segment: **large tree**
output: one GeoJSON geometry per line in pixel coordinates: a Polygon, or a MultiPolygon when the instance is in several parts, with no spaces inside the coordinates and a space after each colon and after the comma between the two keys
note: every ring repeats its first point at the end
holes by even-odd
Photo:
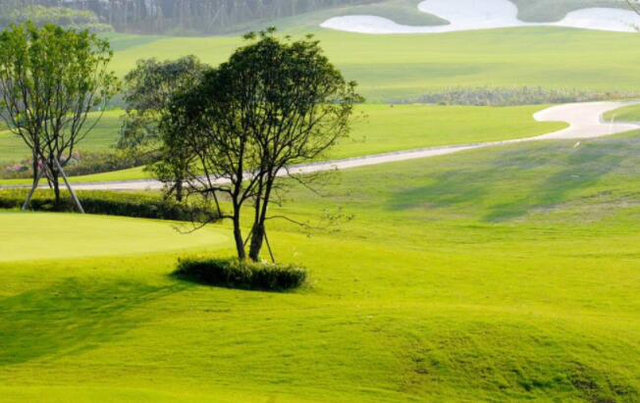
{"type": "Polygon", "coordinates": [[[13,133],[21,138],[31,150],[33,159],[34,188],[40,175],[44,172],[54,190],[56,203],[60,203],[60,190],[59,181],[63,166],[69,162],[79,142],[87,136],[100,119],[92,119],[92,124],[86,124],[90,112],[105,109],[109,100],[117,90],[117,80],[114,74],[107,69],[112,56],[109,43],[86,31],[66,30],[53,25],[38,27],[31,23],[10,26],[0,34],[0,105],[1,115],[13,133]]]}
{"type": "MultiPolygon", "coordinates": [[[[186,129],[174,131],[173,146],[185,151],[191,157],[186,171],[190,190],[206,197],[217,205],[222,218],[231,218],[238,258],[247,258],[246,244],[241,227],[242,207],[249,202],[253,210],[248,257],[258,261],[265,238],[269,207],[277,187],[282,185],[281,178],[295,165],[316,160],[350,132],[350,120],[354,105],[362,100],[355,90],[356,84],[345,80],[341,73],[330,63],[317,42],[311,37],[295,41],[279,39],[269,30],[257,36],[251,34],[246,37],[252,43],[234,52],[229,61],[206,73],[201,84],[173,100],[165,123],[186,129]],[[229,199],[232,212],[226,215],[219,207],[221,197],[229,199]]],[[[306,176],[298,176],[298,180],[305,182],[306,176]]]]}

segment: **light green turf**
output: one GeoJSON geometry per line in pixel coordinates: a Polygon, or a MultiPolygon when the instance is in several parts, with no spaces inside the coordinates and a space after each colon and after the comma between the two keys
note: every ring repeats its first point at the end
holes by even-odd
{"type": "MultiPolygon", "coordinates": [[[[637,34],[554,28],[523,28],[475,31],[430,35],[368,35],[338,32],[318,28],[314,31],[330,59],[351,79],[358,80],[362,92],[370,102],[418,96],[434,89],[463,86],[537,86],[605,91],[610,90],[632,91],[640,88],[640,77],[635,70],[640,58],[635,52],[640,38],[637,34]]],[[[133,67],[137,59],[152,57],[163,59],[195,54],[208,63],[217,64],[225,60],[242,41],[236,37],[181,38],[173,37],[142,37],[131,35],[111,34],[116,53],[112,67],[122,76],[133,67]]]]}
{"type": "Polygon", "coordinates": [[[640,105],[632,105],[624,107],[605,113],[604,119],[608,121],[623,122],[640,122],[640,105]]]}
{"type": "Polygon", "coordinates": [[[0,237],[3,241],[0,245],[0,262],[75,257],[91,257],[109,255],[124,255],[145,252],[162,251],[222,243],[228,240],[227,236],[209,229],[193,236],[185,236],[174,230],[175,224],[166,221],[138,220],[126,218],[115,219],[101,216],[85,216],[66,214],[25,214],[0,212],[0,237]],[[23,242],[27,237],[31,242],[23,242]]]}
{"type": "MultiPolygon", "coordinates": [[[[529,137],[565,128],[567,123],[537,122],[532,118],[534,113],[546,106],[496,107],[470,107],[414,105],[364,105],[357,108],[351,138],[342,142],[326,158],[335,159],[427,147],[529,137]]],[[[73,178],[77,182],[98,182],[149,178],[152,175],[141,168],[134,168],[121,171],[73,178]]],[[[1,184],[28,184],[28,180],[1,180],[1,184]]],[[[118,132],[114,129],[112,142],[116,141],[118,132]]]]}
{"type": "MultiPolygon", "coordinates": [[[[636,229],[640,218],[640,134],[583,142],[545,142],[517,145],[346,171],[319,197],[296,187],[291,193],[296,202],[276,211],[301,220],[318,216],[323,209],[340,207],[354,218],[308,236],[287,222],[269,221],[270,239],[279,260],[307,265],[311,274],[310,285],[294,293],[276,294],[198,287],[168,277],[178,257],[192,252],[47,261],[16,261],[0,264],[0,390],[4,400],[71,401],[374,402],[473,401],[638,401],[640,395],[640,235],[636,229]]],[[[220,255],[217,235],[204,253],[220,255]]],[[[25,221],[24,226],[39,232],[43,226],[25,221]]],[[[33,242],[27,234],[8,242],[33,242]]]]}
{"type": "MultiPolygon", "coordinates": [[[[120,128],[122,123],[121,118],[123,112],[119,110],[105,112],[101,119],[88,136],[78,143],[80,151],[88,151],[95,152],[106,151],[115,144],[119,135],[120,128]]],[[[29,157],[29,150],[21,138],[8,131],[0,131],[0,163],[19,161],[29,157]]],[[[95,119],[100,115],[96,112],[91,114],[86,124],[86,128],[95,123],[95,119]]]]}

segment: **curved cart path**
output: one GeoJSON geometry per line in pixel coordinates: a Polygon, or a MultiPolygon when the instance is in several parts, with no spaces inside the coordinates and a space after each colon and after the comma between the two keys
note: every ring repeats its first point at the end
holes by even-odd
{"type": "MultiPolygon", "coordinates": [[[[536,113],[534,117],[537,121],[544,122],[560,121],[569,123],[569,127],[559,131],[534,137],[490,142],[425,148],[387,153],[300,165],[290,169],[290,173],[309,173],[341,169],[346,169],[444,155],[469,150],[519,143],[546,140],[574,140],[595,138],[640,129],[640,124],[605,122],[602,117],[604,113],[637,102],[607,102],[577,103],[554,106],[536,113]]],[[[161,189],[164,184],[155,180],[126,181],[95,183],[79,183],[73,185],[75,190],[138,190],[161,189]]],[[[283,177],[287,173],[282,171],[283,177]]]]}

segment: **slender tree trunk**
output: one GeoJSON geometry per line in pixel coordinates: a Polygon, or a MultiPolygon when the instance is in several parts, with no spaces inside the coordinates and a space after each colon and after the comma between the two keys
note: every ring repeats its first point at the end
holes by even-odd
{"type": "Polygon", "coordinates": [[[183,200],[183,184],[182,180],[178,179],[175,184],[175,197],[177,202],[182,202],[183,200]]]}
{"type": "Polygon", "coordinates": [[[240,225],[240,213],[238,207],[234,207],[233,227],[234,238],[238,257],[241,261],[246,259],[246,253],[240,225]]]}
{"type": "Polygon", "coordinates": [[[51,181],[52,183],[55,196],[55,206],[60,208],[61,204],[60,190],[59,183],[59,174],[56,170],[52,170],[52,176],[51,181]]]}

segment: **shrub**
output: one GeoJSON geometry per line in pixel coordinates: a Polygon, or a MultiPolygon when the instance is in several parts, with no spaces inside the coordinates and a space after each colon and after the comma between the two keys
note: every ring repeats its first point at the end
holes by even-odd
{"type": "MultiPolygon", "coordinates": [[[[78,176],[96,174],[133,168],[150,164],[157,160],[157,155],[152,153],[138,154],[119,151],[107,152],[98,152],[76,151],[68,164],[64,167],[65,173],[69,176],[78,176]]],[[[5,179],[26,179],[32,177],[32,158],[27,158],[18,163],[10,163],[0,164],[0,178],[5,179]]]]}
{"type": "Polygon", "coordinates": [[[403,100],[397,100],[392,103],[400,104],[423,103],[430,104],[453,105],[488,106],[510,106],[544,104],[560,104],[574,102],[585,102],[618,99],[633,99],[639,95],[634,92],[591,92],[573,89],[558,89],[539,87],[524,87],[472,87],[448,88],[428,93],[415,98],[403,100]]]}
{"type": "Polygon", "coordinates": [[[267,263],[247,261],[241,261],[237,259],[208,258],[206,259],[184,259],[179,261],[175,276],[181,279],[207,285],[252,290],[277,291],[283,291],[297,288],[305,282],[307,275],[303,268],[292,266],[285,266],[267,263]]]}
{"type": "MultiPolygon", "coordinates": [[[[217,213],[211,209],[191,203],[179,203],[173,200],[164,198],[159,194],[132,193],[101,191],[78,191],[77,194],[86,212],[90,214],[111,215],[144,218],[184,221],[209,222],[217,220],[217,213]]],[[[55,207],[53,192],[46,190],[39,190],[35,192],[30,207],[34,211],[77,211],[67,191],[62,193],[62,204],[55,207]]],[[[28,193],[28,189],[8,189],[0,191],[0,209],[15,209],[21,207],[28,193]]]]}

